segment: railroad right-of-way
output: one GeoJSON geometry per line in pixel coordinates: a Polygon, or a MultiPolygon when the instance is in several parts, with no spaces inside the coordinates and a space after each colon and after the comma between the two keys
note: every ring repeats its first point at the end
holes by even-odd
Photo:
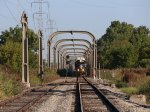
{"type": "Polygon", "coordinates": [[[119,112],[119,110],[106,98],[104,94],[100,92],[98,88],[96,87],[85,78],[80,78],[77,86],[78,86],[79,97],[80,103],[80,108],[81,112],[119,112]]]}
{"type": "Polygon", "coordinates": [[[82,77],[79,77],[77,82],[76,77],[70,77],[66,78],[61,78],[51,83],[45,85],[30,89],[27,91],[7,101],[3,102],[0,103],[0,112],[150,112],[150,108],[148,107],[144,107],[140,105],[130,102],[129,101],[123,93],[121,93],[117,92],[117,89],[111,88],[111,87],[104,84],[98,79],[94,79],[90,77],[86,78],[82,77]]]}

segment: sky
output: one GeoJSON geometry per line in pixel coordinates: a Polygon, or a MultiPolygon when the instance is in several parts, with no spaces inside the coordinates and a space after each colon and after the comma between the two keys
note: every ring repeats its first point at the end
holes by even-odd
{"type": "MultiPolygon", "coordinates": [[[[105,34],[106,29],[111,23],[111,21],[118,20],[122,22],[126,22],[132,24],[136,26],[144,25],[150,28],[150,13],[149,15],[150,7],[150,0],[44,0],[49,2],[50,6],[49,8],[50,18],[54,20],[56,23],[55,27],[59,30],[85,30],[89,31],[94,34],[96,38],[100,38],[103,34],[105,34]]],[[[0,31],[1,31],[17,24],[20,24],[20,17],[23,10],[25,10],[28,16],[29,20],[29,27],[33,28],[34,30],[33,15],[34,11],[35,13],[35,8],[31,8],[31,2],[35,1],[33,0],[0,0],[1,7],[0,8],[0,31]],[[9,11],[8,9],[7,7],[9,7],[9,11]]],[[[44,9],[47,10],[47,8],[44,9]]]]}
{"type": "MultiPolygon", "coordinates": [[[[98,39],[103,35],[105,34],[106,30],[110,25],[112,20],[113,21],[118,20],[122,22],[126,22],[130,24],[132,24],[137,27],[141,25],[148,26],[146,27],[150,28],[150,13],[149,15],[150,7],[150,0],[44,0],[49,2],[49,10],[48,12],[48,7],[45,3],[43,6],[43,11],[49,15],[48,17],[54,21],[54,28],[58,29],[59,30],[85,30],[90,32],[94,34],[97,39],[98,39]]],[[[35,0],[0,0],[0,31],[2,31],[9,28],[9,27],[13,27],[17,25],[21,26],[20,21],[20,17],[23,10],[25,10],[28,16],[29,22],[28,21],[29,28],[31,28],[35,30],[33,31],[37,31],[37,25],[36,18],[35,16],[33,20],[33,15],[37,10],[38,9],[37,5],[33,4],[31,8],[31,2],[37,1],[35,0]]],[[[44,22],[42,23],[45,23],[43,30],[46,31],[47,24],[46,22],[47,16],[43,15],[44,22]]],[[[49,35],[48,31],[45,35],[49,35]]]]}

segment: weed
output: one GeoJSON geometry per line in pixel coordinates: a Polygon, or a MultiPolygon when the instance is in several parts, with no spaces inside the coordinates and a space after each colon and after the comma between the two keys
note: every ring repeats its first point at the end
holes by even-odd
{"type": "Polygon", "coordinates": [[[138,85],[137,89],[138,88],[140,93],[142,93],[150,95],[150,78],[147,78],[142,81],[141,79],[141,83],[142,84],[138,85]]]}
{"type": "Polygon", "coordinates": [[[129,85],[127,83],[119,80],[117,80],[115,84],[116,84],[116,87],[121,88],[127,87],[129,85]]]}
{"type": "Polygon", "coordinates": [[[128,94],[129,95],[138,94],[139,92],[140,91],[136,88],[134,87],[124,87],[126,88],[121,88],[121,91],[128,94]]]}
{"type": "Polygon", "coordinates": [[[19,84],[19,82],[12,79],[10,78],[12,77],[8,77],[2,73],[0,73],[0,98],[2,98],[2,99],[6,97],[13,96],[11,95],[16,95],[22,91],[22,87],[20,82],[19,84]]]}

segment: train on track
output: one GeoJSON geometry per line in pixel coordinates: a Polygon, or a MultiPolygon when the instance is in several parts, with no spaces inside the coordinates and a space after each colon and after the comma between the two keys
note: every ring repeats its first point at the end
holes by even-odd
{"type": "Polygon", "coordinates": [[[87,67],[86,63],[85,58],[81,57],[78,57],[75,63],[75,70],[78,74],[83,75],[87,74],[86,73],[86,67],[87,67]]]}

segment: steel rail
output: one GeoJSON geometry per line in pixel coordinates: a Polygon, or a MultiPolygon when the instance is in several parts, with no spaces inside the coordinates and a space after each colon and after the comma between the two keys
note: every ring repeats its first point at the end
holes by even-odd
{"type": "MultiPolygon", "coordinates": [[[[48,94],[49,92],[50,91],[56,88],[57,87],[58,87],[56,83],[56,86],[52,87],[50,87],[45,91],[42,93],[41,93],[34,98],[32,98],[29,102],[29,100],[21,107],[19,109],[13,110],[16,112],[25,112],[26,111],[39,101],[42,99],[40,98],[42,98],[48,94]]],[[[47,84],[39,87],[38,87],[28,90],[25,92],[15,97],[4,102],[1,102],[0,105],[0,112],[2,108],[3,110],[3,106],[4,107],[10,104],[11,104],[17,100],[20,100],[18,99],[23,100],[20,98],[25,97],[29,96],[28,95],[29,93],[29,95],[33,93],[31,92],[37,91],[43,88],[44,86],[45,88],[47,84]]],[[[50,84],[52,84],[51,82],[50,84]]]]}
{"type": "Polygon", "coordinates": [[[120,112],[118,108],[111,103],[111,102],[100,90],[88,80],[84,77],[83,76],[84,79],[94,90],[101,98],[107,105],[108,107],[112,109],[113,112],[120,112]]]}
{"type": "Polygon", "coordinates": [[[82,103],[81,90],[80,92],[81,89],[80,84],[81,83],[77,82],[77,89],[79,97],[79,100],[80,112],[84,112],[83,109],[83,105],[82,104],[84,103],[82,103]]]}
{"type": "Polygon", "coordinates": [[[17,112],[24,112],[33,106],[36,102],[40,101],[40,99],[47,95],[51,89],[52,91],[54,89],[58,86],[54,86],[54,87],[47,90],[46,92],[42,93],[32,100],[26,104],[21,108],[16,111],[17,112]]]}

